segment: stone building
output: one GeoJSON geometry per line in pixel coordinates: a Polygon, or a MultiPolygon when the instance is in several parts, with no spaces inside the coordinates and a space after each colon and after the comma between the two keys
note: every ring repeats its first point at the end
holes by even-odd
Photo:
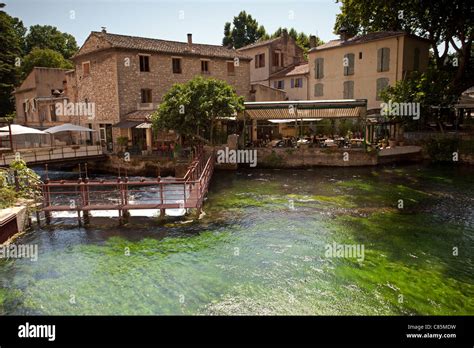
{"type": "Polygon", "coordinates": [[[220,46],[193,43],[191,34],[188,34],[187,42],[181,42],[112,34],[104,30],[100,32],[92,32],[73,59],[76,68],[74,73],[68,75],[68,91],[76,102],[94,103],[96,116],[92,119],[81,115],[82,122],[97,131],[98,139],[107,151],[117,150],[116,138],[120,136],[127,136],[130,141],[129,145],[141,151],[151,149],[155,146],[149,117],[157,108],[162,98],[173,84],[186,82],[198,75],[224,80],[234,87],[238,94],[249,100],[250,96],[250,57],[240,52],[220,46]]]}
{"type": "Polygon", "coordinates": [[[35,67],[28,75],[18,88],[16,88],[13,93],[15,98],[16,111],[16,115],[15,123],[40,129],[47,128],[61,124],[65,122],[70,122],[71,117],[63,117],[55,114],[55,103],[62,102],[67,99],[65,95],[66,81],[66,74],[68,70],[63,69],[35,67]]]}
{"type": "MultiPolygon", "coordinates": [[[[282,72],[291,70],[306,63],[303,49],[298,46],[293,38],[289,36],[286,30],[283,30],[281,36],[272,39],[259,41],[236,50],[253,58],[250,68],[250,78],[252,86],[253,95],[252,100],[257,101],[280,100],[291,99],[288,95],[282,98],[282,93],[273,93],[270,89],[277,89],[287,91],[279,86],[274,84],[275,80],[272,76],[279,76],[282,72]],[[269,89],[269,91],[264,90],[269,89]]],[[[289,89],[292,86],[288,85],[289,89]]],[[[303,88],[308,89],[304,86],[303,88]]]]}

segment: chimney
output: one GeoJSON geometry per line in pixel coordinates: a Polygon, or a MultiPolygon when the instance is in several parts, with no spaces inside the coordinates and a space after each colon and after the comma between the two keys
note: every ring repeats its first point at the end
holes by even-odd
{"type": "Polygon", "coordinates": [[[312,35],[309,38],[310,49],[311,48],[315,48],[316,46],[316,36],[312,35]]]}
{"type": "Polygon", "coordinates": [[[192,45],[192,33],[188,33],[187,35],[187,39],[188,45],[192,45]]]}
{"type": "Polygon", "coordinates": [[[347,41],[352,35],[349,34],[347,28],[345,26],[341,26],[339,30],[340,39],[343,41],[347,41]]]}
{"type": "Polygon", "coordinates": [[[106,27],[102,26],[104,27],[101,27],[101,32],[103,33],[107,33],[106,27]]]}
{"type": "Polygon", "coordinates": [[[285,28],[283,29],[282,30],[281,35],[285,41],[288,40],[288,32],[286,28],[285,28]]]}

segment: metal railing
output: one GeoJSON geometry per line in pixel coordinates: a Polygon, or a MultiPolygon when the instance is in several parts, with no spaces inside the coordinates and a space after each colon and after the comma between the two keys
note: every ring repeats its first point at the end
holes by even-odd
{"type": "Polygon", "coordinates": [[[7,166],[12,162],[19,158],[20,158],[28,164],[52,162],[55,161],[59,161],[67,159],[84,158],[94,156],[102,156],[103,152],[102,147],[98,145],[71,145],[65,146],[44,148],[22,149],[10,154],[2,154],[0,158],[0,166],[7,166]]]}
{"type": "Polygon", "coordinates": [[[152,179],[131,180],[127,177],[118,177],[114,180],[91,180],[86,176],[77,180],[61,180],[51,181],[47,176],[43,187],[43,208],[44,212],[59,211],[81,211],[85,212],[95,210],[118,210],[121,215],[129,210],[138,209],[176,209],[201,208],[206,193],[213,173],[215,159],[213,154],[206,156],[201,152],[190,165],[187,172],[183,178],[164,179],[159,177],[152,179]]]}

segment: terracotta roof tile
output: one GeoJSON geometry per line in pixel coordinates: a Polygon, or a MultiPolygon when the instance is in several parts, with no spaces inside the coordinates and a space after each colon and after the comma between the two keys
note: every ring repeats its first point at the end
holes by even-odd
{"type": "Polygon", "coordinates": [[[128,121],[140,121],[145,122],[150,120],[152,113],[156,110],[137,110],[129,113],[124,116],[124,118],[128,121]]]}
{"type": "Polygon", "coordinates": [[[377,32],[369,33],[365,35],[361,35],[355,36],[344,41],[340,39],[332,40],[324,44],[311,49],[309,52],[313,52],[331,48],[336,47],[363,43],[377,40],[392,37],[407,35],[414,38],[422,40],[429,41],[429,40],[419,37],[415,35],[409,34],[403,31],[383,31],[381,32],[377,32]]]}
{"type": "Polygon", "coordinates": [[[303,64],[290,66],[282,70],[271,75],[270,74],[270,78],[276,78],[281,77],[292,76],[308,74],[309,72],[309,66],[308,62],[303,64]]]}
{"type": "Polygon", "coordinates": [[[258,41],[254,43],[247,45],[236,50],[239,51],[244,51],[248,49],[252,49],[253,48],[263,46],[272,43],[281,39],[281,35],[280,37],[273,38],[271,39],[258,41]]]}
{"type": "Polygon", "coordinates": [[[193,55],[211,57],[233,59],[237,57],[240,59],[251,60],[251,58],[233,49],[229,49],[223,46],[215,45],[193,43],[190,45],[186,42],[182,42],[140,37],[98,32],[92,32],[91,35],[95,35],[105,40],[110,44],[112,48],[117,48],[135,50],[148,51],[181,55],[193,55]]]}

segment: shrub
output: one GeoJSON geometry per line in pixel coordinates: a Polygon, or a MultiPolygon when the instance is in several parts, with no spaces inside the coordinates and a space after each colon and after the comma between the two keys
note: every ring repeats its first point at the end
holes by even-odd
{"type": "Polygon", "coordinates": [[[428,154],[430,158],[433,162],[452,162],[453,158],[453,153],[458,151],[459,147],[459,140],[457,139],[441,137],[433,137],[425,142],[425,147],[428,154]]]}

